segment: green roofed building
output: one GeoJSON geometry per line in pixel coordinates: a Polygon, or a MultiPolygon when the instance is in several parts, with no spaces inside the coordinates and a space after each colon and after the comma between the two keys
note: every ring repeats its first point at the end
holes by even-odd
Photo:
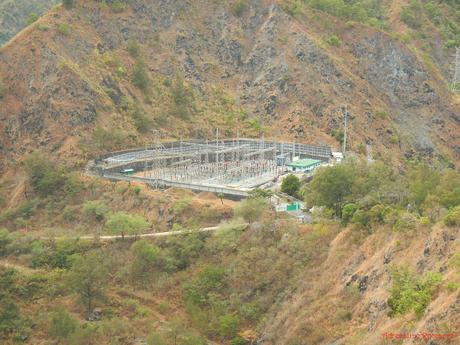
{"type": "Polygon", "coordinates": [[[311,159],[301,159],[287,164],[289,171],[296,172],[308,172],[313,170],[320,165],[321,165],[322,161],[321,160],[311,159]]]}

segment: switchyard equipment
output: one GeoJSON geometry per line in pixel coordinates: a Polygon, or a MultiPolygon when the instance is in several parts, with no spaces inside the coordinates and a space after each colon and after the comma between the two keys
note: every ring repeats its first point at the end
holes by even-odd
{"type": "Polygon", "coordinates": [[[97,160],[94,169],[101,175],[111,179],[118,179],[144,182],[156,187],[178,187],[202,191],[207,191],[242,197],[246,196],[251,189],[265,185],[274,181],[281,175],[288,171],[288,165],[295,159],[315,159],[315,166],[330,160],[332,156],[331,148],[327,146],[316,146],[297,143],[281,142],[242,138],[219,140],[192,140],[172,142],[166,142],[141,149],[112,153],[104,156],[97,160]],[[136,172],[134,177],[126,172],[136,172]]]}

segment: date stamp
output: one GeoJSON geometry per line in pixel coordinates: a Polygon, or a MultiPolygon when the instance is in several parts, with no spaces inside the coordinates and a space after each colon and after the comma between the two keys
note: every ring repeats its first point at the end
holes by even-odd
{"type": "Polygon", "coordinates": [[[451,340],[457,338],[458,334],[454,333],[433,333],[429,332],[407,333],[398,333],[386,332],[382,333],[382,337],[387,340],[401,340],[405,339],[424,340],[451,340]]]}

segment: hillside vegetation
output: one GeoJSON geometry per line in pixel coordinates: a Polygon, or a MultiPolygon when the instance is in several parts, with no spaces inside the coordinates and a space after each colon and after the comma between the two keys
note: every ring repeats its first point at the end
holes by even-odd
{"type": "MultiPolygon", "coordinates": [[[[158,0],[67,0],[42,16],[30,16],[29,25],[0,49],[0,344],[129,345],[332,345],[386,345],[392,342],[382,334],[435,334],[453,338],[435,343],[456,344],[460,333],[460,102],[452,82],[451,56],[459,42],[459,9],[457,1],[323,0],[204,0],[182,1],[158,0]],[[312,217],[311,224],[300,224],[288,214],[274,212],[267,191],[257,190],[242,202],[226,200],[219,196],[176,189],[154,190],[142,184],[104,180],[84,174],[89,160],[111,151],[149,144],[160,139],[213,137],[218,126],[222,137],[242,136],[284,139],[340,147],[343,136],[343,106],[349,110],[348,155],[342,164],[320,168],[308,182],[291,175],[283,180],[281,191],[303,200],[312,217]],[[187,231],[171,236],[139,238],[140,233],[187,231]],[[373,159],[365,159],[367,147],[372,147],[373,159]],[[217,231],[199,231],[217,225],[217,231]]],[[[394,343],[411,345],[414,339],[398,340],[394,343]]],[[[30,6],[19,12],[26,19],[30,6]]],[[[1,3],[20,6],[20,1],[1,3]]]]}
{"type": "Polygon", "coordinates": [[[97,153],[144,144],[155,137],[212,136],[216,127],[220,127],[223,136],[245,135],[288,138],[339,147],[343,129],[343,106],[347,105],[350,112],[349,142],[353,151],[365,153],[366,145],[371,144],[375,155],[398,164],[402,159],[424,155],[453,164],[458,161],[459,143],[458,99],[450,89],[453,46],[457,38],[456,4],[440,3],[436,31],[425,4],[408,8],[421,23],[418,29],[411,28],[395,12],[401,13],[405,7],[392,8],[390,2],[343,2],[287,1],[268,3],[261,1],[233,1],[228,3],[206,0],[189,3],[159,1],[75,1],[69,6],[56,8],[33,24],[2,49],[0,54],[1,94],[1,152],[4,157],[20,157],[38,143],[47,151],[75,162],[81,162],[97,153]]]}
{"type": "Polygon", "coordinates": [[[5,0],[0,3],[0,46],[8,41],[18,32],[28,25],[35,21],[41,15],[60,1],[56,0],[5,0]]]}
{"type": "MultiPolygon", "coordinates": [[[[3,343],[122,344],[252,344],[328,344],[332,341],[342,341],[347,344],[386,344],[382,334],[388,332],[455,334],[459,332],[460,254],[460,175],[456,171],[412,164],[403,175],[379,162],[369,165],[351,158],[342,165],[320,169],[311,182],[299,185],[297,193],[305,196],[308,206],[316,206],[313,225],[301,225],[287,215],[275,214],[264,198],[257,195],[241,203],[222,202],[215,196],[177,190],[151,191],[147,187],[122,183],[113,184],[92,178],[82,178],[34,153],[25,161],[26,196],[23,203],[0,213],[0,285],[0,337],[3,343]],[[158,231],[195,229],[223,222],[216,233],[194,233],[159,239],[105,241],[77,239],[82,234],[137,234],[154,229],[158,231]]],[[[11,195],[13,184],[2,186],[2,198],[11,195]]]]}

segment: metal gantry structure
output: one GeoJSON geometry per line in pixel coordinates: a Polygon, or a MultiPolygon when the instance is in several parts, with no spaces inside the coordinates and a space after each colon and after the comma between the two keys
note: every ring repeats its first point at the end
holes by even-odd
{"type": "Polygon", "coordinates": [[[137,179],[141,177],[154,186],[195,186],[189,189],[208,190],[215,188],[223,188],[244,191],[266,184],[275,179],[286,171],[286,164],[297,158],[315,158],[327,161],[331,158],[331,148],[327,146],[317,146],[287,142],[268,141],[264,138],[256,139],[240,138],[220,139],[217,131],[215,140],[182,140],[174,142],[155,142],[152,146],[141,149],[109,154],[98,162],[103,175],[115,177],[121,173],[124,168],[131,168],[135,170],[137,179]]]}

